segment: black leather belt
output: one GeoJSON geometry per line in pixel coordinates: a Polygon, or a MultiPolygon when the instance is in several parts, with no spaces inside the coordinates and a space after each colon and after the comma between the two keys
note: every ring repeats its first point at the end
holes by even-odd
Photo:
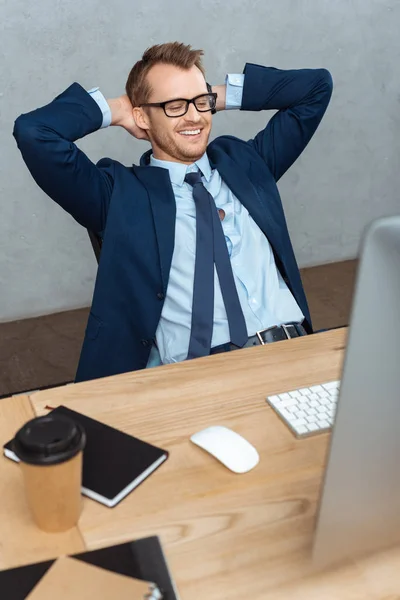
{"type": "MultiPolygon", "coordinates": [[[[250,337],[243,347],[244,348],[260,345],[262,345],[293,338],[307,335],[306,331],[302,325],[297,323],[289,323],[271,327],[257,332],[256,335],[250,337]]],[[[239,349],[239,347],[229,342],[215,347],[211,349],[210,354],[213,354],[235,350],[239,349]]]]}

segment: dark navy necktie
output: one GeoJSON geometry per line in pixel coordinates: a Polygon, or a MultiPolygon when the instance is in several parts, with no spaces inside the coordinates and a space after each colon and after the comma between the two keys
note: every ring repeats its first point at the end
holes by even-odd
{"type": "Polygon", "coordinates": [[[231,342],[239,347],[243,346],[248,339],[248,334],[234,279],[228,250],[220,218],[213,198],[202,183],[200,172],[186,174],[185,180],[193,189],[193,196],[196,208],[196,253],[193,295],[191,332],[188,355],[189,359],[210,354],[214,316],[214,263],[217,272],[228,321],[231,342]]]}

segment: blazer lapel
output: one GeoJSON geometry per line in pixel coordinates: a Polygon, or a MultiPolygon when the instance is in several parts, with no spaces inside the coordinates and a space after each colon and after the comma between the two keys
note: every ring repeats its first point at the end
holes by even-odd
{"type": "MultiPolygon", "coordinates": [[[[158,246],[161,274],[164,294],[166,293],[168,282],[174,246],[175,232],[176,208],[176,203],[169,176],[169,172],[165,169],[151,166],[142,166],[138,167],[133,164],[133,169],[137,177],[143,184],[148,194],[151,207],[158,246]]],[[[141,163],[143,165],[143,156],[141,163]]]]}
{"type": "Polygon", "coordinates": [[[214,147],[212,143],[207,150],[212,168],[216,168],[227,185],[238,199],[246,208],[251,216],[266,236],[271,244],[274,250],[280,258],[282,253],[281,232],[281,226],[274,216],[268,205],[261,196],[257,188],[246,174],[245,169],[239,169],[237,164],[226,152],[220,151],[218,147],[214,147]]]}

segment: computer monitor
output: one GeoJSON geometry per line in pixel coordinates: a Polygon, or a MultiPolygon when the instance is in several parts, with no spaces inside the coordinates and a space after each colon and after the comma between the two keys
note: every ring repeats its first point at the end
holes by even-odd
{"type": "Polygon", "coordinates": [[[332,434],[316,525],[313,554],[315,564],[324,567],[386,547],[400,543],[400,216],[376,220],[364,236],[352,310],[348,341],[334,426],[332,434]]]}

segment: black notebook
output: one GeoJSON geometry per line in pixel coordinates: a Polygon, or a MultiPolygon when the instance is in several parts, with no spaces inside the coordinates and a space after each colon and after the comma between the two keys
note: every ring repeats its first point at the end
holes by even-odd
{"type": "MultiPolygon", "coordinates": [[[[168,452],[164,450],[63,406],[58,406],[53,412],[68,416],[82,425],[86,433],[87,439],[83,455],[82,493],[87,496],[109,507],[113,507],[117,504],[158,468],[168,457],[168,452]]],[[[19,461],[13,451],[12,440],[4,445],[4,454],[9,458],[19,461]]]]}
{"type": "MultiPolygon", "coordinates": [[[[158,537],[154,536],[123,544],[74,555],[73,558],[117,574],[156,584],[149,591],[146,599],[173,600],[179,600],[177,591],[169,571],[161,545],[158,537]]],[[[0,597],[5,600],[24,600],[39,583],[56,561],[52,560],[21,567],[0,571],[0,597]]],[[[55,589],[53,598],[57,598],[57,594],[55,589]]]]}

